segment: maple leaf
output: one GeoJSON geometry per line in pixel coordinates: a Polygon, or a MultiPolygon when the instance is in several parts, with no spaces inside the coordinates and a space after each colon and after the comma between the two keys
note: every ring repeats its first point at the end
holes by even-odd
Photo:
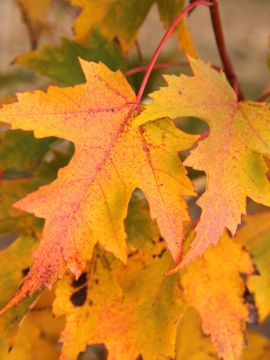
{"type": "Polygon", "coordinates": [[[177,326],[177,321],[185,307],[181,300],[178,285],[178,273],[171,277],[164,277],[164,273],[171,264],[172,260],[166,251],[164,241],[161,241],[156,227],[152,225],[151,220],[142,202],[135,198],[131,203],[127,223],[129,258],[127,267],[111,256],[98,252],[88,270],[76,281],[70,276],[65,277],[57,284],[54,312],[57,316],[66,316],[66,325],[60,339],[63,344],[61,355],[62,360],[74,359],[89,345],[103,342],[108,350],[108,359],[137,359],[141,357],[146,360],[174,357],[177,326]],[[134,227],[137,222],[142,226],[135,231],[134,227]],[[79,339],[77,335],[80,331],[79,339]]]}
{"type": "Polygon", "coordinates": [[[63,85],[73,85],[85,82],[85,78],[78,57],[88,61],[101,61],[113,70],[126,70],[126,64],[119,46],[115,43],[110,43],[97,31],[92,31],[86,44],[82,44],[64,37],[59,45],[43,46],[37,50],[26,53],[17,57],[16,62],[35,70],[38,74],[49,77],[57,81],[58,84],[63,85]]]}
{"type": "Polygon", "coordinates": [[[69,269],[78,277],[84,269],[91,256],[96,243],[100,243],[105,250],[113,252],[119,259],[126,262],[127,253],[123,220],[126,216],[128,201],[135,188],[140,188],[144,193],[150,205],[151,216],[156,219],[162,235],[165,239],[175,261],[179,261],[181,255],[182,223],[188,216],[183,195],[194,194],[192,186],[178,157],[178,150],[189,148],[198,137],[185,134],[174,126],[170,121],[162,120],[139,127],[132,126],[133,120],[137,113],[135,94],[120,71],[114,73],[102,64],[81,62],[87,82],[72,88],[64,88],[50,87],[46,93],[40,91],[18,95],[19,102],[4,107],[0,114],[0,120],[10,123],[13,128],[32,129],[37,137],[56,136],[75,142],[75,153],[69,165],[59,171],[57,180],[33,193],[16,203],[16,207],[46,219],[40,246],[35,255],[35,261],[22,286],[7,307],[17,304],[24,296],[33,293],[43,285],[50,286],[69,269]]]}
{"type": "Polygon", "coordinates": [[[244,225],[239,230],[235,238],[251,253],[252,257],[258,271],[258,273],[248,279],[248,287],[251,293],[255,295],[255,300],[259,315],[260,321],[264,321],[270,313],[270,275],[269,271],[270,257],[270,250],[269,246],[270,240],[270,212],[265,212],[254,215],[246,216],[243,221],[244,225]]]}
{"type": "Polygon", "coordinates": [[[251,275],[254,271],[252,263],[248,253],[243,250],[239,244],[238,244],[225,233],[216,247],[207,249],[203,256],[198,259],[181,271],[181,281],[184,293],[185,300],[195,308],[199,313],[202,319],[202,324],[203,330],[207,335],[211,335],[212,341],[220,357],[229,360],[233,360],[240,359],[244,342],[244,337],[245,323],[248,319],[249,315],[247,306],[243,301],[245,286],[244,282],[241,278],[240,274],[251,275]]]}
{"type": "Polygon", "coordinates": [[[118,0],[111,2],[104,0],[69,0],[71,4],[80,7],[82,10],[75,23],[75,27],[74,27],[76,36],[79,41],[85,41],[93,29],[98,29],[105,37],[111,41],[117,38],[125,53],[129,50],[135,42],[137,33],[153,4],[157,4],[160,16],[165,26],[169,27],[172,22],[181,11],[184,5],[184,0],[138,0],[118,0]],[[134,13],[134,9],[136,9],[136,13],[134,13]]]}
{"type": "Polygon", "coordinates": [[[210,130],[209,136],[202,140],[187,159],[184,164],[206,172],[207,177],[207,189],[198,202],[202,210],[200,221],[196,228],[196,236],[189,252],[183,260],[181,266],[188,264],[197,256],[201,255],[210,244],[216,245],[226,226],[233,235],[241,219],[241,214],[246,213],[246,196],[257,202],[270,206],[270,185],[265,175],[267,168],[263,158],[264,154],[270,154],[270,104],[247,101],[237,102],[236,95],[223,74],[216,71],[199,60],[189,58],[194,76],[165,76],[168,86],[152,94],[153,102],[147,106],[146,110],[136,119],[135,124],[139,125],[155,119],[167,116],[171,118],[190,116],[201,119],[208,123],[210,130]]]}

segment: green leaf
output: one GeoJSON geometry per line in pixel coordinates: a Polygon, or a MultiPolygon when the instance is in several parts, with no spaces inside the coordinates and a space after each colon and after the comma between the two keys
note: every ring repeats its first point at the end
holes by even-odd
{"type": "Polygon", "coordinates": [[[29,52],[20,56],[16,60],[17,63],[24,65],[36,71],[38,74],[52,78],[59,84],[67,86],[85,82],[85,78],[79,62],[79,58],[89,61],[101,61],[113,70],[119,69],[124,70],[126,69],[126,64],[119,46],[115,43],[110,43],[101,35],[96,30],[90,35],[87,45],[82,45],[75,41],[65,38],[63,38],[60,45],[45,46],[38,50],[29,52]]]}

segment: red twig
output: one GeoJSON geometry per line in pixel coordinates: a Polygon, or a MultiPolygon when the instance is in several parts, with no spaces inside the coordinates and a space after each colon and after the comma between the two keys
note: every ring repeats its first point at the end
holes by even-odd
{"type": "MultiPolygon", "coordinates": [[[[181,67],[190,67],[190,64],[187,62],[183,62],[181,63],[164,63],[156,64],[153,66],[153,70],[156,69],[176,68],[181,67]]],[[[138,73],[147,71],[148,65],[146,66],[141,66],[129,69],[130,70],[125,71],[125,75],[127,76],[131,76],[138,73]]],[[[219,71],[223,70],[221,67],[213,64],[211,65],[215,70],[219,71]]]]}
{"type": "MultiPolygon", "coordinates": [[[[184,63],[165,63],[155,64],[153,67],[153,69],[160,69],[173,68],[184,67],[188,67],[190,66],[189,63],[185,62],[187,63],[182,62],[184,63]]],[[[148,65],[146,66],[141,66],[130,69],[125,72],[126,77],[127,76],[130,76],[141,72],[145,72],[147,70],[148,66],[148,65]]]]}
{"type": "Polygon", "coordinates": [[[200,5],[205,5],[209,6],[210,5],[208,1],[202,0],[197,0],[186,7],[178,16],[174,21],[161,40],[157,48],[154,53],[148,66],[143,79],[139,90],[137,96],[137,105],[140,103],[146,86],[151,73],[154,67],[156,61],[162,48],[176,27],[183,18],[194,8],[200,5]]]}
{"type": "Polygon", "coordinates": [[[224,36],[221,21],[218,4],[218,0],[211,0],[212,6],[209,7],[210,11],[212,24],[214,31],[215,37],[221,60],[223,65],[224,71],[229,82],[235,91],[238,97],[239,101],[244,99],[244,96],[238,81],[230,58],[226,48],[224,36]]]}

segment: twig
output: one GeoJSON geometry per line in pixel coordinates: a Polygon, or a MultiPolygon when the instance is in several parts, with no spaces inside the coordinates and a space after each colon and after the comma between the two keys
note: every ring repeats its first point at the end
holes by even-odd
{"type": "Polygon", "coordinates": [[[143,94],[149,78],[157,59],[162,48],[176,27],[183,18],[194,8],[200,5],[205,5],[209,6],[209,2],[207,2],[203,0],[197,0],[189,5],[185,8],[183,10],[174,21],[161,40],[157,48],[154,53],[148,66],[143,79],[139,90],[137,96],[137,105],[136,103],[137,107],[141,101],[143,94]]]}
{"type": "Polygon", "coordinates": [[[224,36],[221,21],[218,4],[218,0],[211,0],[212,5],[209,7],[210,11],[212,24],[214,31],[216,41],[220,56],[223,66],[225,74],[229,82],[235,91],[238,97],[239,101],[244,99],[244,96],[239,84],[238,80],[236,75],[230,58],[226,48],[224,36]]]}
{"type": "MultiPolygon", "coordinates": [[[[181,67],[190,67],[190,64],[187,62],[183,62],[181,63],[164,63],[156,64],[153,66],[153,70],[156,69],[176,68],[181,67]]],[[[127,76],[131,76],[138,73],[147,71],[148,65],[146,66],[141,66],[129,69],[130,70],[125,71],[125,75],[127,76]]],[[[218,71],[221,71],[222,69],[221,67],[213,64],[212,67],[218,71]]]]}
{"type": "MultiPolygon", "coordinates": [[[[165,63],[155,64],[153,67],[153,69],[160,69],[173,68],[184,67],[188,67],[190,66],[189,63],[185,62],[187,63],[182,62],[184,63],[165,63]]],[[[130,69],[125,72],[126,77],[127,76],[130,76],[141,72],[145,72],[147,70],[148,66],[148,65],[144,66],[141,66],[130,69]]]]}

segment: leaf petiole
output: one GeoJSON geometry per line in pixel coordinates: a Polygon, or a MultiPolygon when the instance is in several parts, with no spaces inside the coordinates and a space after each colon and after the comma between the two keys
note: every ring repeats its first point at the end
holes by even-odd
{"type": "Polygon", "coordinates": [[[183,9],[183,10],[174,21],[164,35],[154,53],[148,66],[143,79],[137,95],[137,106],[140,104],[144,91],[150,76],[161,50],[168,39],[181,20],[188,14],[191,10],[200,5],[210,6],[212,5],[208,2],[204,0],[198,0],[194,2],[193,2],[183,9]]]}

